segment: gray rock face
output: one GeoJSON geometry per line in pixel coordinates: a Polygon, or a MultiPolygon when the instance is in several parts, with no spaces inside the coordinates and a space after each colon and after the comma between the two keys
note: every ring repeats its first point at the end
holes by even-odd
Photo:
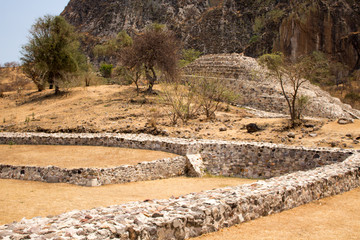
{"type": "Polygon", "coordinates": [[[255,57],[274,49],[282,51],[288,56],[294,57],[314,51],[323,51],[346,63],[352,68],[360,68],[360,33],[358,32],[360,24],[360,1],[322,0],[309,1],[305,0],[294,1],[286,0],[269,1],[227,0],[223,1],[215,0],[184,0],[149,0],[145,1],[135,0],[109,0],[105,1],[89,0],[71,0],[62,14],[69,22],[82,32],[86,32],[89,38],[96,42],[101,41],[102,38],[115,35],[122,30],[132,33],[142,29],[147,25],[154,22],[166,24],[183,40],[185,46],[197,49],[207,54],[212,53],[221,53],[244,52],[249,56],[255,57]]]}

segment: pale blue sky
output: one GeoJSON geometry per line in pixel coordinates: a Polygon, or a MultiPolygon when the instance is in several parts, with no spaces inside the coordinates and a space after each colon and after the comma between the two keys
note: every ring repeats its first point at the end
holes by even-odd
{"type": "Polygon", "coordinates": [[[59,15],[64,9],[70,0],[0,0],[0,64],[7,62],[15,61],[20,62],[20,56],[21,46],[27,43],[30,29],[35,22],[37,18],[42,17],[47,14],[54,15],[59,15]]]}

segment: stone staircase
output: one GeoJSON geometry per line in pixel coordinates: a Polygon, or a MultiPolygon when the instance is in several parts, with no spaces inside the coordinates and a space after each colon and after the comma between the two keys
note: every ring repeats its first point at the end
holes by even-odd
{"type": "MultiPolygon", "coordinates": [[[[268,75],[268,71],[259,65],[256,59],[244,56],[240,54],[214,54],[202,56],[194,62],[183,69],[183,75],[184,79],[193,79],[205,77],[210,78],[219,78],[223,80],[225,84],[236,92],[240,94],[240,98],[238,104],[268,112],[286,114],[288,113],[288,109],[278,81],[274,78],[268,75]]],[[[330,94],[307,82],[303,86],[299,95],[305,95],[310,97],[310,103],[304,115],[314,117],[337,118],[343,117],[350,118],[360,118],[360,111],[353,109],[349,105],[341,103],[339,99],[331,97],[330,94]]],[[[290,92],[290,86],[285,85],[286,91],[290,92]]]]}

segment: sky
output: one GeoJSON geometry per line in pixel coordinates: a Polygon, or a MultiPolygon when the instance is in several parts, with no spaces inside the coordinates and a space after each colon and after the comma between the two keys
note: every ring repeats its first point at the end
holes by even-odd
{"type": "Polygon", "coordinates": [[[21,47],[28,42],[29,31],[31,27],[39,17],[42,17],[47,14],[54,15],[59,15],[64,9],[70,0],[0,0],[0,64],[3,65],[4,63],[13,61],[20,62],[21,53],[20,55],[21,47]]]}

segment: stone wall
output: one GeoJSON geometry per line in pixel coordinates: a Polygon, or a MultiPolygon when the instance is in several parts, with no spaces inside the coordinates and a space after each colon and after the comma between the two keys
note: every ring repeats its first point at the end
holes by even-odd
{"type": "MultiPolygon", "coordinates": [[[[351,150],[329,149],[322,148],[314,149],[263,143],[234,142],[210,140],[190,140],[174,138],[158,137],[147,135],[117,134],[63,134],[27,133],[0,133],[0,144],[17,144],[86,145],[133,148],[164,151],[181,155],[200,154],[203,160],[204,170],[214,175],[233,176],[251,178],[268,178],[302,170],[306,170],[343,161],[356,152],[351,150]]],[[[149,163],[142,163],[135,166],[123,166],[107,169],[76,169],[70,170],[53,167],[39,169],[9,166],[0,166],[0,177],[22,179],[48,181],[66,182],[86,185],[91,180],[97,179],[98,184],[118,183],[130,181],[155,179],[155,175],[160,178],[183,175],[190,169],[188,159],[180,158],[161,160],[149,163]],[[35,176],[30,176],[30,171],[35,176]]]]}
{"type": "Polygon", "coordinates": [[[274,144],[258,143],[216,142],[218,143],[200,143],[199,148],[206,170],[213,175],[218,175],[251,178],[269,178],[297,171],[304,171],[331,164],[342,161],[354,153],[351,151],[339,151],[339,149],[312,149],[297,147],[278,146],[274,144]]]}
{"type": "Polygon", "coordinates": [[[61,168],[54,166],[43,167],[27,166],[0,165],[0,178],[7,179],[14,179],[46,182],[51,183],[67,183],[91,187],[108,184],[116,184],[130,182],[143,181],[175,177],[185,175],[187,161],[185,157],[181,157],[170,158],[148,162],[143,162],[136,165],[127,165],[111,168],[79,168],[71,169],[61,168]]]}
{"type": "Polygon", "coordinates": [[[200,235],[264,216],[290,209],[315,200],[345,192],[360,186],[360,152],[339,163],[325,166],[304,172],[300,171],[279,177],[246,185],[218,189],[190,194],[176,198],[129,203],[121,205],[80,211],[74,211],[57,216],[44,218],[36,218],[29,220],[24,219],[17,223],[0,226],[0,238],[7,239],[46,239],[50,238],[73,239],[107,239],[114,238],[123,240],[132,239],[150,240],[157,239],[163,240],[168,239],[181,240],[200,235]]]}

